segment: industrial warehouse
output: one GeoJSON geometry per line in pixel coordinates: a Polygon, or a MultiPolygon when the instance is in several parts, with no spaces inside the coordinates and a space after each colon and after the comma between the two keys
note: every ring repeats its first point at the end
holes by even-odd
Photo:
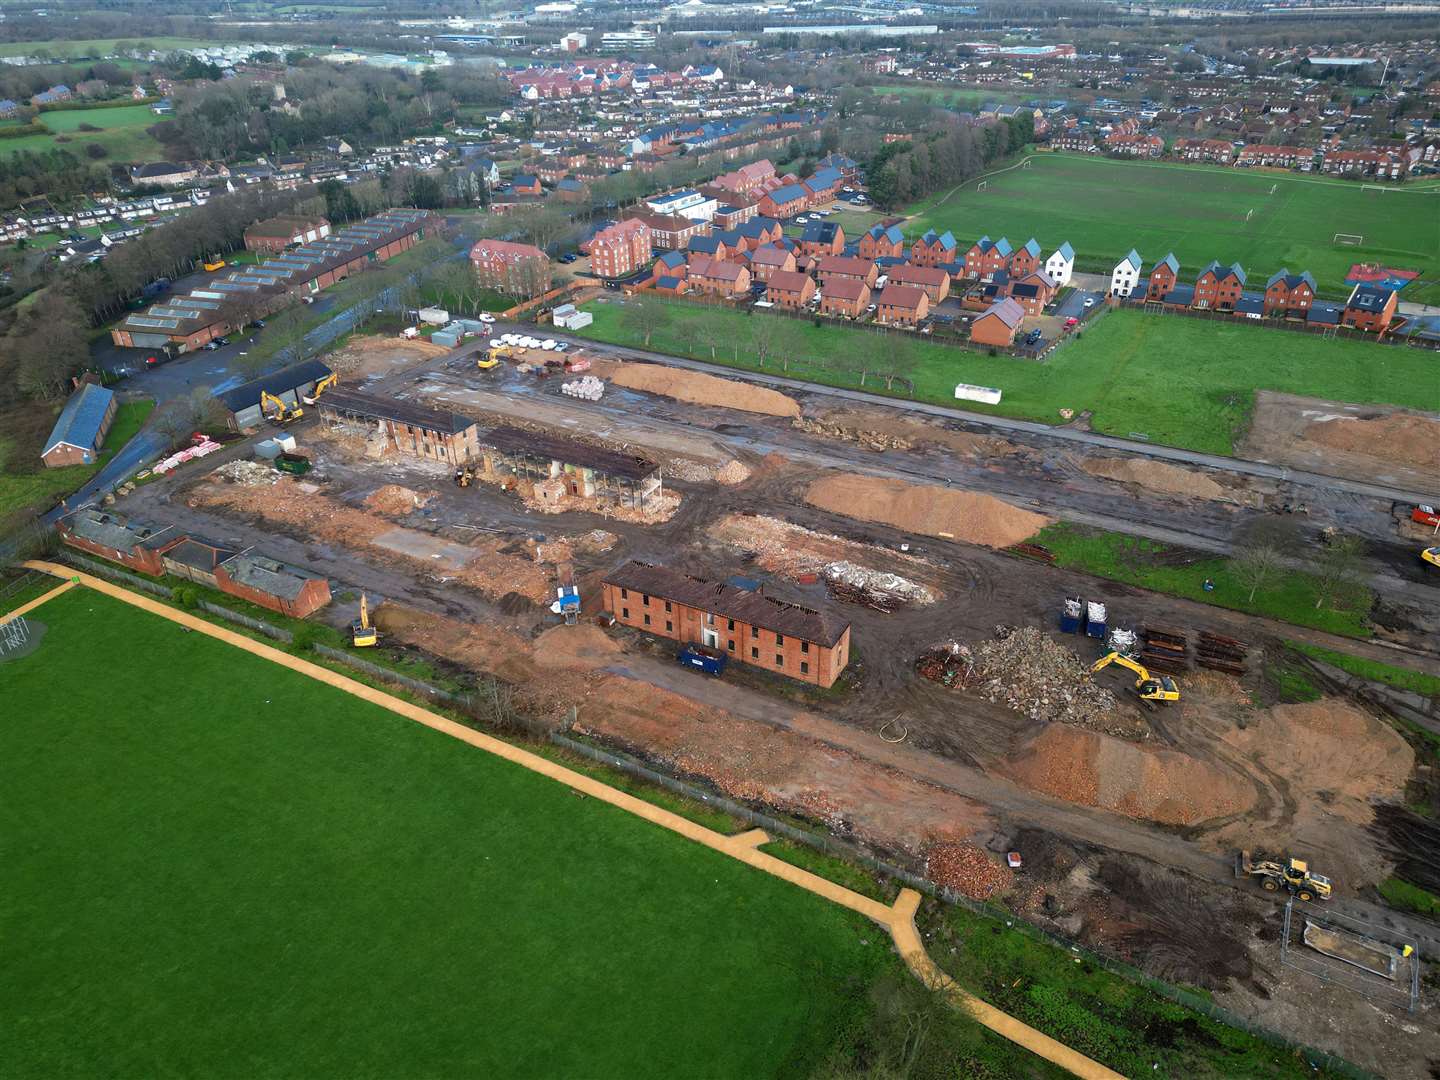
{"type": "Polygon", "coordinates": [[[184,296],[173,296],[127,318],[110,332],[115,346],[171,350],[180,353],[191,351],[233,332],[302,297],[313,295],[367,266],[390,259],[414,246],[437,230],[441,219],[425,210],[393,209],[286,252],[253,267],[232,270],[184,296]]]}

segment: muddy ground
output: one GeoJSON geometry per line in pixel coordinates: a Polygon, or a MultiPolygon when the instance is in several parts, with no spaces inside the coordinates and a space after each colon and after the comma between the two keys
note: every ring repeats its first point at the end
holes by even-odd
{"type": "MultiPolygon", "coordinates": [[[[540,514],[497,485],[453,486],[448,471],[408,459],[373,459],[306,422],[295,433],[317,466],[304,480],[249,485],[213,476],[225,460],[201,462],[125,497],[119,510],[171,522],[218,541],[248,544],[329,575],[337,600],[323,616],[340,626],[353,617],[354,592],[369,592],[382,632],[465,670],[492,674],[517,687],[528,707],[559,720],[576,707],[579,730],[754,803],[807,819],[920,870],[940,845],[974,845],[993,857],[1019,847],[1027,865],[1003,896],[1018,911],[1066,934],[1119,953],[1159,975],[1224,993],[1227,1004],[1365,1063],[1418,1063],[1440,1054],[1433,1032],[1373,1045],[1392,1025],[1363,1000],[1327,999],[1322,1023],[1303,984],[1276,969],[1272,904],[1229,880],[1229,852],[1238,845],[1293,846],[1342,883],[1342,903],[1375,919],[1392,918],[1358,899],[1394,864],[1384,831],[1370,827],[1376,802],[1398,803],[1414,761],[1384,722],[1339,700],[1277,708],[1262,672],[1265,647],[1280,634],[1389,658],[1387,652],[1097,580],[956,539],[905,530],[872,506],[806,498],[819,480],[853,471],[884,476],[886,487],[947,481],[986,492],[966,505],[978,516],[999,496],[1007,529],[1043,503],[1060,517],[1076,506],[1193,526],[1200,538],[1224,536],[1270,499],[1294,496],[1247,480],[1236,502],[1201,498],[1176,515],[1177,495],[1134,490],[1135,484],[1098,475],[1075,455],[851,408],[806,425],[621,391],[601,410],[519,382],[508,369],[483,374],[437,361],[370,387],[489,416],[500,415],[641,449],[667,462],[680,505],[670,520],[638,524],[588,511],[540,514]],[[1127,738],[1034,719],[976,693],[920,678],[915,659],[940,640],[980,644],[1000,625],[1040,627],[1087,664],[1101,654],[1097,641],[1057,633],[1058,601],[1068,594],[1106,600],[1118,625],[1157,624],[1238,637],[1254,645],[1244,677],[1187,671],[1184,700],[1167,710],[1143,710],[1117,668],[1096,678],[1122,698],[1127,738]],[[576,576],[586,618],[597,613],[602,573],[632,557],[717,579],[741,572],[780,598],[840,611],[852,622],[855,660],[835,691],[822,692],[738,666],[717,682],[675,666],[672,646],[628,632],[559,628],[544,607],[563,565],[576,576]],[[826,569],[842,563],[858,569],[841,588],[826,569]]],[[[1389,508],[1349,496],[1325,519],[1361,521],[1378,534],[1389,508]]],[[[1391,632],[1403,645],[1423,646],[1433,622],[1402,609],[1391,632]]]]}

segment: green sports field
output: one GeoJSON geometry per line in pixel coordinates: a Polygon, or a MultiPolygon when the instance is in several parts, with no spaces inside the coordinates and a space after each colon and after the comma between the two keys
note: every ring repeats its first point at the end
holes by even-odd
{"type": "Polygon", "coordinates": [[[162,159],[166,152],[163,145],[146,130],[163,119],[152,112],[148,104],[107,108],[45,111],[39,114],[39,119],[52,134],[35,134],[0,140],[0,155],[16,153],[22,150],[41,151],[62,147],[82,155],[85,144],[95,142],[106,147],[110,160],[118,162],[141,162],[162,159]],[[97,132],[80,131],[82,123],[103,129],[97,132]],[[56,135],[63,137],[66,141],[58,141],[56,135]]]}
{"type": "Polygon", "coordinates": [[[9,1078],[75,1076],[339,1077],[528,1076],[613,1077],[804,1076],[863,1007],[855,989],[896,964],[885,933],[852,913],[565,787],[334,689],[82,587],[31,612],[48,627],[39,651],[0,667],[0,934],[0,1074],[9,1078]]]}
{"type": "MultiPolygon", "coordinates": [[[[1122,437],[1139,434],[1154,442],[1228,455],[1249,424],[1256,389],[1265,389],[1347,402],[1385,404],[1440,411],[1440,367],[1431,351],[1380,346],[1367,341],[1326,339],[1232,321],[1205,321],[1122,310],[1109,314],[1043,363],[910,338],[902,367],[914,380],[916,398],[971,410],[1060,424],[1060,408],[1092,412],[1092,430],[1122,437]],[[996,387],[1004,392],[999,406],[954,401],[953,390],[958,381],[996,387]]],[[[883,349],[882,339],[862,330],[767,315],[653,300],[665,314],[651,335],[650,349],[743,368],[757,368],[750,320],[779,319],[765,371],[855,388],[856,378],[834,360],[883,349]]],[[[587,304],[595,319],[581,334],[623,346],[642,347],[643,336],[627,321],[622,304],[611,301],[587,304]]],[[[871,376],[863,389],[880,392],[884,383],[871,376]]]]}
{"type": "Polygon", "coordinates": [[[987,189],[977,192],[975,182],[917,205],[905,225],[907,235],[918,236],[928,229],[951,230],[963,248],[981,235],[1007,236],[1016,247],[1035,236],[1047,253],[1066,240],[1074,246],[1080,270],[1107,270],[1133,247],[1143,257],[1147,269],[1172,250],[1182,264],[1182,280],[1191,280],[1210,259],[1244,265],[1253,286],[1281,267],[1312,271],[1323,294],[1343,295],[1345,272],[1354,261],[1374,261],[1422,271],[1430,286],[1418,282],[1401,295],[1407,299],[1440,298],[1440,195],[1404,186],[1368,192],[1361,183],[1282,173],[1160,162],[1130,162],[1085,155],[1037,153],[1029,165],[989,177],[987,189]],[[1338,245],[1332,240],[1337,232],[1364,235],[1360,246],[1338,245]]]}
{"type": "Polygon", "coordinates": [[[106,58],[119,47],[129,51],[139,48],[153,49],[163,51],[195,46],[206,47],[214,45],[214,41],[165,36],[149,37],[140,35],[126,39],[58,39],[38,41],[0,43],[0,56],[23,56],[47,53],[59,63],[74,57],[93,58],[106,58]]]}

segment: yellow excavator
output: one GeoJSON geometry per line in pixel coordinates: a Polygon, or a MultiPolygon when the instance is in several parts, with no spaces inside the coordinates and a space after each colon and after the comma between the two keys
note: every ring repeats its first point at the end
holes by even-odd
{"type": "Polygon", "coordinates": [[[317,381],[311,395],[303,398],[305,404],[313,406],[322,393],[338,383],[339,377],[338,373],[333,372],[317,381]]]}
{"type": "Polygon", "coordinates": [[[1146,667],[1137,661],[1119,652],[1112,651],[1094,663],[1086,675],[1091,676],[1113,663],[1118,664],[1134,672],[1136,676],[1135,691],[1142,700],[1149,702],[1175,702],[1180,700],[1180,691],[1178,685],[1173,678],[1163,675],[1152,675],[1146,667]]]}
{"type": "Polygon", "coordinates": [[[479,370],[489,370],[497,367],[502,360],[512,355],[512,349],[508,345],[500,344],[481,351],[477,356],[476,364],[479,370]]]}
{"type": "Polygon", "coordinates": [[[261,395],[261,406],[262,412],[271,423],[282,424],[287,424],[300,420],[304,414],[303,409],[298,406],[289,406],[279,397],[262,390],[261,395]],[[273,407],[273,413],[267,411],[267,406],[273,407]]]}
{"type": "Polygon", "coordinates": [[[363,592],[360,599],[359,618],[351,623],[352,637],[352,644],[356,647],[365,647],[376,646],[378,639],[377,630],[370,623],[368,612],[368,601],[366,596],[363,592]]]}
{"type": "Polygon", "coordinates": [[[1440,567],[1440,546],[1424,548],[1420,554],[1421,561],[1433,566],[1440,567]]]}

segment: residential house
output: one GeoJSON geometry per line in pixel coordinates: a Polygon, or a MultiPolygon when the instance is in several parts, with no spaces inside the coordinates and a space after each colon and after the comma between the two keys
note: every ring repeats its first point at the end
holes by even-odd
{"type": "Polygon", "coordinates": [[[328,220],[318,215],[282,215],[258,222],[246,229],[243,235],[246,250],[278,255],[289,246],[315,242],[330,235],[331,227],[328,220]]]}
{"type": "Polygon", "coordinates": [[[651,234],[648,225],[642,220],[632,218],[607,226],[590,238],[590,263],[592,272],[602,278],[615,280],[629,277],[644,268],[650,260],[652,252],[651,234]]]}
{"type": "Polygon", "coordinates": [[[1055,290],[1049,278],[1043,270],[1035,270],[1018,280],[1011,280],[1009,292],[1010,297],[1020,304],[1028,316],[1040,316],[1054,297],[1055,290]]]}
{"type": "Polygon", "coordinates": [[[796,268],[795,254],[790,250],[774,244],[767,244],[753,250],[750,254],[750,269],[754,281],[767,282],[775,272],[794,272],[796,268]]]}
{"type": "Polygon", "coordinates": [[[745,295],[750,291],[751,277],[748,267],[723,260],[700,257],[690,261],[687,279],[690,285],[705,293],[733,298],[745,295]]]}
{"type": "Polygon", "coordinates": [[[858,245],[858,253],[861,258],[876,260],[882,258],[904,258],[906,247],[902,230],[898,224],[885,225],[877,222],[861,236],[858,245]]]}
{"type": "Polygon", "coordinates": [[[1024,308],[1017,300],[1008,297],[996,301],[983,313],[971,322],[971,340],[979,344],[1007,348],[1013,346],[1015,336],[1025,316],[1024,308]]]}
{"type": "Polygon", "coordinates": [[[800,242],[800,249],[803,254],[811,256],[830,255],[839,255],[845,248],[845,233],[839,223],[821,219],[809,222],[805,227],[800,242]]]}
{"type": "Polygon", "coordinates": [[[1226,268],[1213,260],[1202,271],[1196,280],[1191,307],[1201,310],[1233,311],[1242,295],[1247,276],[1238,263],[1226,268]]]}
{"type": "Polygon", "coordinates": [[[1007,266],[1011,278],[1018,280],[1040,269],[1042,252],[1039,243],[1032,237],[1027,243],[1013,253],[1007,266]]]}
{"type": "Polygon", "coordinates": [[[671,215],[647,214],[636,214],[633,218],[643,221],[650,230],[652,244],[655,248],[663,250],[686,250],[691,238],[710,234],[711,227],[708,222],[671,215]]]}
{"type": "Polygon", "coordinates": [[[811,193],[803,184],[793,183],[775,189],[762,196],[759,206],[760,212],[765,216],[781,220],[785,220],[804,212],[810,204],[811,193]]]}
{"type": "Polygon", "coordinates": [[[932,308],[940,303],[949,295],[951,282],[949,273],[937,267],[927,267],[901,263],[890,268],[888,272],[887,284],[917,287],[926,292],[932,308]]]}
{"type": "Polygon", "coordinates": [[[1263,304],[1263,315],[1303,320],[1307,318],[1315,296],[1316,285],[1313,277],[1308,271],[1293,275],[1283,267],[1267,280],[1263,304]]]}
{"type": "Polygon", "coordinates": [[[1346,303],[1341,319],[1343,325],[1367,332],[1382,334],[1389,328],[1398,307],[1398,292],[1375,284],[1357,284],[1353,289],[1346,303]]]}
{"type": "Polygon", "coordinates": [[[1236,165],[1243,167],[1256,166],[1282,168],[1298,168],[1302,163],[1311,161],[1313,153],[1309,148],[1256,143],[1241,148],[1236,158],[1236,165]]]}
{"type": "Polygon", "coordinates": [[[1159,303],[1172,293],[1178,280],[1180,265],[1173,253],[1169,253],[1155,265],[1150,274],[1145,301],[1159,303]]]}
{"type": "Polygon", "coordinates": [[[1068,285],[1073,274],[1075,255],[1072,247],[1068,242],[1064,242],[1046,259],[1045,272],[1053,285],[1058,289],[1068,285]]]}
{"type": "Polygon", "coordinates": [[[1008,266],[1013,250],[1008,240],[1003,237],[994,242],[987,236],[982,236],[965,254],[963,261],[965,276],[969,278],[984,278],[993,276],[997,271],[1004,270],[1008,266]]]}
{"type": "Polygon", "coordinates": [[[516,195],[526,195],[539,196],[544,191],[539,177],[532,174],[516,174],[512,179],[509,186],[510,192],[516,195]]]}
{"type": "Polygon", "coordinates": [[[58,84],[31,97],[30,104],[37,107],[51,105],[70,100],[74,95],[69,87],[63,84],[58,84]]]}
{"type": "Polygon", "coordinates": [[[765,300],[781,308],[795,310],[803,308],[811,299],[815,292],[815,283],[813,278],[800,272],[779,270],[772,273],[766,283],[765,300]]]}
{"type": "Polygon", "coordinates": [[[1229,141],[1215,139],[1181,138],[1175,140],[1172,146],[1173,155],[1182,160],[1194,162],[1206,162],[1225,165],[1229,165],[1235,160],[1235,148],[1229,141]]]}
{"type": "Polygon", "coordinates": [[[826,255],[819,258],[815,265],[815,271],[823,290],[828,289],[832,282],[838,279],[846,279],[862,281],[867,285],[873,287],[878,276],[878,272],[875,262],[858,257],[838,255],[826,255]]]}
{"type": "Polygon", "coordinates": [[[953,234],[948,230],[939,235],[932,228],[911,246],[911,261],[916,265],[932,267],[954,262],[957,245],[953,234]]]}
{"type": "Polygon", "coordinates": [[[118,409],[118,403],[114,392],[96,383],[85,382],[69,399],[59,415],[41,454],[42,462],[50,468],[81,464],[94,464],[118,409]]]}
{"type": "Polygon", "coordinates": [[[917,287],[891,284],[887,283],[875,300],[877,308],[876,321],[883,324],[913,327],[928,317],[930,307],[929,298],[923,289],[917,287]]]}
{"type": "Polygon", "coordinates": [[[1099,153],[1094,132],[1088,128],[1076,128],[1059,133],[1052,138],[1049,145],[1056,150],[1083,153],[1099,153]]]}
{"type": "MultiPolygon", "coordinates": [[[[684,253],[668,250],[655,259],[652,268],[652,278],[656,280],[657,286],[660,279],[669,278],[676,282],[683,281],[688,275],[688,262],[684,253]]],[[[672,288],[670,291],[677,291],[672,288]]]]}
{"type": "Polygon", "coordinates": [[[154,185],[174,187],[190,183],[197,175],[195,165],[186,163],[152,162],[132,167],[129,171],[130,180],[133,185],[154,185]]]}
{"type": "Polygon", "coordinates": [[[845,278],[837,278],[823,290],[820,306],[821,314],[857,319],[863,316],[871,302],[871,288],[863,281],[845,278]]]}
{"type": "Polygon", "coordinates": [[[831,687],[849,661],[850,623],[832,615],[770,597],[756,588],[701,579],[633,560],[601,578],[604,609],[617,623],[683,643],[700,645],[738,661],[824,687],[831,687]]]}
{"type": "Polygon", "coordinates": [[[732,255],[739,254],[738,250],[732,248],[719,236],[712,233],[711,235],[691,237],[686,248],[687,258],[692,261],[698,258],[728,260],[732,255]]]}
{"type": "Polygon", "coordinates": [[[518,296],[534,296],[544,292],[549,286],[551,275],[550,258],[540,249],[532,245],[495,239],[481,239],[470,249],[469,258],[482,285],[518,296]]]}
{"type": "Polygon", "coordinates": [[[1128,298],[1133,293],[1139,281],[1142,268],[1142,259],[1133,249],[1112,270],[1109,293],[1113,298],[1128,298]]]}
{"type": "Polygon", "coordinates": [[[1114,132],[1104,138],[1104,145],[1107,152],[1118,156],[1153,159],[1161,157],[1164,150],[1164,139],[1156,135],[1130,134],[1114,132]]]}

